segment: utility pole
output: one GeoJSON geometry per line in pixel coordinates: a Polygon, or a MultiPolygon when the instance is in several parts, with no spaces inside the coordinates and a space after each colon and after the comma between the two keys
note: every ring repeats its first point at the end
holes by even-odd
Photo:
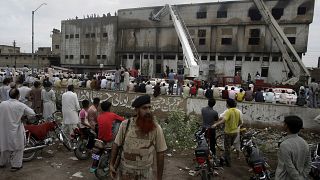
{"type": "Polygon", "coordinates": [[[13,43],[14,49],[14,66],[16,69],[16,44],[15,39],[13,43]]]}

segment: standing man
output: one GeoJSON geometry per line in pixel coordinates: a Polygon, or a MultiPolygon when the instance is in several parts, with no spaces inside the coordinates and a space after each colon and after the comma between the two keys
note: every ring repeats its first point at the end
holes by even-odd
{"type": "Polygon", "coordinates": [[[155,122],[151,110],[150,97],[148,94],[135,99],[132,105],[135,108],[136,116],[128,120],[123,121],[120,126],[119,131],[115,139],[112,149],[110,165],[111,177],[115,177],[117,175],[123,180],[139,179],[139,180],[143,179],[147,180],[152,179],[162,180],[164,164],[164,152],[167,148],[163,132],[159,124],[155,122]],[[115,162],[120,145],[123,147],[120,163],[118,170],[116,172],[115,162]],[[157,165],[157,176],[155,179],[154,177],[152,168],[154,163],[157,165]],[[156,154],[156,163],[154,160],[153,154],[156,154]],[[127,125],[128,126],[127,133],[126,131],[127,125]]]}
{"type": "Polygon", "coordinates": [[[171,69],[171,71],[168,76],[169,82],[169,95],[173,95],[173,89],[175,82],[175,72],[174,74],[173,69],[171,69]]]}
{"type": "Polygon", "coordinates": [[[78,111],[80,111],[80,107],[76,92],[75,94],[74,91],[74,87],[73,85],[69,85],[67,89],[68,91],[62,94],[62,105],[63,123],[65,132],[70,135],[77,126],[79,123],[78,111]]]}
{"type": "Polygon", "coordinates": [[[6,78],[3,80],[3,84],[0,88],[0,102],[2,102],[8,100],[9,100],[8,92],[10,89],[10,84],[9,86],[10,82],[10,78],[6,78]]]}
{"type": "Polygon", "coordinates": [[[116,71],[114,75],[115,81],[115,90],[120,90],[120,81],[121,77],[119,76],[121,76],[121,72],[117,66],[116,71]]]}
{"type": "Polygon", "coordinates": [[[232,99],[229,99],[226,101],[226,105],[228,109],[220,116],[219,121],[212,125],[213,129],[214,128],[220,124],[224,123],[224,130],[225,134],[224,145],[225,152],[224,150],[224,156],[226,163],[226,167],[231,167],[231,159],[230,154],[232,144],[233,145],[238,134],[240,129],[239,127],[243,124],[242,113],[239,109],[236,108],[236,101],[232,99]]]}
{"type": "Polygon", "coordinates": [[[177,82],[176,95],[180,95],[181,96],[182,94],[184,82],[184,76],[181,71],[183,70],[179,70],[178,73],[177,78],[177,82]]]}
{"type": "Polygon", "coordinates": [[[298,135],[299,131],[303,128],[303,121],[297,116],[292,115],[284,117],[284,128],[288,135],[284,139],[281,143],[279,148],[278,155],[278,165],[276,171],[275,180],[304,180],[308,179],[308,175],[310,171],[311,167],[311,157],[308,143],[302,138],[298,135]]]}
{"type": "Polygon", "coordinates": [[[10,99],[1,103],[0,104],[0,120],[0,168],[4,168],[9,160],[11,164],[11,171],[19,171],[22,167],[23,155],[25,139],[25,131],[23,123],[21,121],[21,117],[24,115],[35,115],[34,111],[26,105],[19,101],[18,100],[20,95],[19,90],[14,88],[9,91],[9,95],[10,99]]]}
{"type": "Polygon", "coordinates": [[[312,78],[311,83],[309,85],[310,90],[309,92],[310,106],[309,104],[310,108],[317,108],[318,104],[317,106],[317,97],[319,89],[319,85],[316,83],[314,78],[312,78]]]}
{"type": "Polygon", "coordinates": [[[216,103],[215,99],[211,98],[212,99],[208,99],[208,106],[203,108],[202,107],[201,113],[203,121],[202,128],[203,128],[202,131],[208,130],[206,134],[207,138],[209,139],[210,149],[212,153],[212,154],[216,155],[215,144],[216,144],[215,139],[216,133],[214,128],[211,128],[215,121],[218,121],[219,117],[218,118],[218,114],[213,108],[213,107],[216,103]]]}

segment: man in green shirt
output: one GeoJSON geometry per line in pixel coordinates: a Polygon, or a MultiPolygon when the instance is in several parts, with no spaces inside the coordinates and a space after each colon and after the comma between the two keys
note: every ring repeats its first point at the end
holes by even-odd
{"type": "Polygon", "coordinates": [[[243,124],[242,113],[239,109],[236,108],[236,104],[235,100],[231,99],[226,100],[226,105],[228,109],[220,116],[219,121],[213,124],[212,127],[214,128],[219,125],[223,123],[224,123],[224,130],[225,134],[224,145],[225,152],[224,150],[224,157],[226,162],[226,166],[231,167],[231,157],[230,159],[231,148],[236,138],[240,128],[239,127],[243,124]]]}

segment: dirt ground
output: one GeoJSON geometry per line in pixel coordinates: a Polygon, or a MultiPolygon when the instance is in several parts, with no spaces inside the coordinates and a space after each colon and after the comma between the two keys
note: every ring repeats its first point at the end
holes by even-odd
{"type": "MultiPolygon", "coordinates": [[[[96,180],[95,176],[89,172],[89,168],[91,165],[92,160],[79,161],[81,160],[74,160],[75,157],[73,152],[68,152],[62,145],[46,147],[43,151],[38,153],[36,158],[30,162],[23,163],[23,169],[17,172],[10,172],[10,168],[0,169],[0,180],[54,180],[75,179],[96,180]],[[83,177],[74,177],[74,173],[78,173],[83,177]]],[[[164,180],[193,180],[200,179],[200,176],[192,176],[188,174],[190,170],[194,169],[195,165],[193,161],[193,150],[185,150],[187,151],[166,152],[165,163],[164,180]],[[173,156],[168,156],[167,154],[171,154],[173,156]]],[[[231,168],[224,168],[224,170],[219,170],[219,175],[213,179],[229,180],[245,180],[249,179],[250,173],[248,172],[248,168],[243,157],[239,160],[233,158],[233,163],[231,168]]],[[[269,159],[269,163],[273,169],[275,169],[276,159],[274,154],[266,155],[269,159]]]]}

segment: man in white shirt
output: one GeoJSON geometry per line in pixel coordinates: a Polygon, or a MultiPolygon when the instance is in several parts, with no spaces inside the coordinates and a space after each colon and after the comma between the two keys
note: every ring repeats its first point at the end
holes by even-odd
{"type": "Polygon", "coordinates": [[[18,89],[20,93],[19,101],[29,106],[31,104],[28,104],[28,97],[30,93],[31,89],[31,87],[30,89],[27,82],[24,82],[22,87],[18,88],[18,89]]]}
{"type": "Polygon", "coordinates": [[[69,85],[68,87],[68,91],[62,94],[62,107],[63,121],[64,129],[67,134],[71,134],[73,131],[77,126],[79,124],[78,111],[80,111],[80,107],[76,92],[75,94],[74,91],[74,87],[73,85],[69,85]]]}
{"type": "Polygon", "coordinates": [[[229,92],[229,99],[231,99],[235,100],[236,92],[234,87],[233,86],[229,92]]]}
{"type": "Polygon", "coordinates": [[[161,95],[167,95],[167,92],[168,88],[164,82],[160,88],[161,95]]]}
{"type": "Polygon", "coordinates": [[[275,95],[273,91],[271,90],[273,89],[268,89],[270,90],[266,93],[265,98],[265,102],[269,102],[270,103],[275,102],[275,95]]]}
{"type": "Polygon", "coordinates": [[[10,90],[10,86],[9,83],[10,85],[10,80],[9,78],[5,78],[3,82],[3,84],[0,88],[0,102],[3,101],[5,101],[9,99],[8,92],[10,90]]]}
{"type": "Polygon", "coordinates": [[[73,85],[73,80],[71,76],[68,78],[67,85],[70,86],[68,85],[73,85]]]}
{"type": "Polygon", "coordinates": [[[106,77],[102,77],[101,84],[100,83],[101,89],[106,89],[107,87],[107,81],[106,77]]]}
{"type": "Polygon", "coordinates": [[[150,82],[151,81],[148,81],[146,87],[146,94],[148,94],[152,95],[153,93],[153,88],[150,82]]]}
{"type": "Polygon", "coordinates": [[[185,98],[189,97],[190,93],[190,88],[188,83],[187,85],[183,86],[183,98],[185,98]]]}
{"type": "Polygon", "coordinates": [[[92,87],[90,86],[91,84],[91,80],[89,78],[86,82],[86,88],[89,89],[92,87]]]}

